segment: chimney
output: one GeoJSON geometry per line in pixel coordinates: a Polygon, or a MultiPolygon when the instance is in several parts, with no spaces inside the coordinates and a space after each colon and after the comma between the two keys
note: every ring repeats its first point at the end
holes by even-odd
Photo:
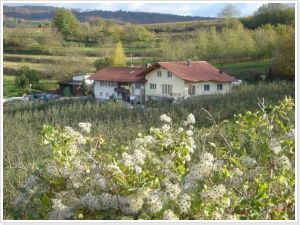
{"type": "Polygon", "coordinates": [[[146,63],[146,68],[150,68],[152,66],[151,63],[146,63]]]}
{"type": "Polygon", "coordinates": [[[190,59],[188,59],[188,66],[191,66],[192,62],[192,60],[190,59]]]}
{"type": "Polygon", "coordinates": [[[219,71],[219,74],[223,74],[223,72],[221,68],[219,71]]]}

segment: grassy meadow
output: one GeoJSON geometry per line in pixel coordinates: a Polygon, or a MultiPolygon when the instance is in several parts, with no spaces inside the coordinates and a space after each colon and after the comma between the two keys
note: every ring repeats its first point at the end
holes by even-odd
{"type": "MultiPolygon", "coordinates": [[[[3,92],[3,97],[5,98],[12,97],[23,96],[24,92],[26,94],[29,94],[29,87],[25,88],[21,88],[16,85],[15,82],[15,76],[4,75],[3,78],[4,85],[3,92]]],[[[58,81],[56,80],[41,79],[38,85],[34,86],[32,86],[31,91],[31,93],[36,93],[46,91],[53,91],[57,89],[58,87],[58,81]]]]}

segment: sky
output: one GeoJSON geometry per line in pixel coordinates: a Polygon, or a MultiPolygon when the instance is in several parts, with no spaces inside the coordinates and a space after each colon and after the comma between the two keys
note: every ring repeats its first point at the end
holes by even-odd
{"type": "MultiPolygon", "coordinates": [[[[130,11],[147,12],[166,13],[178,15],[189,16],[198,16],[217,17],[218,13],[227,3],[205,3],[193,2],[163,3],[150,3],[144,2],[118,3],[110,1],[111,2],[91,3],[33,3],[29,4],[27,3],[3,4],[8,6],[19,5],[39,5],[50,6],[63,7],[71,9],[94,10],[119,11],[117,10],[130,11]]],[[[264,3],[260,2],[256,2],[250,3],[231,3],[234,5],[240,10],[242,16],[246,16],[250,15],[260,7],[264,3]]]]}

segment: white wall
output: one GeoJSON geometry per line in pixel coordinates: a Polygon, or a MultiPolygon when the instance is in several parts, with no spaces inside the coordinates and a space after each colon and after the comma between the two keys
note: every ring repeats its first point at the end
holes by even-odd
{"type": "MultiPolygon", "coordinates": [[[[113,95],[117,96],[117,93],[114,91],[117,86],[117,82],[113,82],[114,84],[114,86],[100,86],[100,81],[95,81],[94,88],[94,90],[95,98],[102,99],[108,99],[113,95]],[[100,92],[102,92],[102,96],[100,96],[100,92]]],[[[129,83],[128,85],[124,85],[120,86],[123,87],[129,90],[131,95],[141,96],[141,91],[143,87],[143,85],[141,84],[139,84],[140,88],[138,89],[135,88],[135,83],[129,83]]]]}
{"type": "MultiPolygon", "coordinates": [[[[178,96],[181,97],[185,96],[189,96],[188,91],[190,84],[179,78],[173,74],[171,78],[166,76],[168,71],[165,69],[160,68],[162,69],[156,69],[146,75],[145,94],[147,96],[169,96],[167,95],[163,95],[162,92],[162,85],[164,84],[168,84],[172,85],[172,92],[178,96]],[[156,89],[150,89],[150,84],[156,84],[156,89]],[[157,71],[161,71],[162,73],[161,77],[157,77],[157,71]]],[[[211,82],[198,82],[196,83],[192,84],[196,86],[195,91],[195,95],[202,95],[219,94],[223,94],[229,91],[230,91],[230,83],[222,83],[223,87],[222,90],[217,90],[217,84],[219,83],[211,82]],[[204,85],[209,85],[210,87],[209,91],[204,91],[204,85]]]]}
{"type": "Polygon", "coordinates": [[[222,90],[217,90],[217,84],[219,83],[211,82],[201,82],[192,84],[196,86],[195,93],[196,91],[195,95],[205,95],[218,94],[222,94],[226,93],[230,91],[230,83],[220,83],[218,84],[222,84],[223,87],[222,90]],[[204,85],[209,85],[209,91],[205,91],[204,89],[204,85]]]}
{"type": "Polygon", "coordinates": [[[81,74],[83,75],[72,76],[74,77],[72,79],[75,81],[83,81],[84,78],[85,80],[85,82],[89,85],[91,85],[95,82],[92,80],[87,79],[92,75],[81,74]]]}
{"type": "Polygon", "coordinates": [[[180,97],[188,95],[187,94],[187,90],[185,90],[185,81],[172,74],[172,77],[167,77],[168,71],[164,69],[155,69],[146,75],[145,79],[147,80],[145,86],[145,95],[148,96],[169,96],[162,93],[162,86],[163,84],[167,84],[172,85],[172,93],[177,94],[175,95],[180,95],[180,97]],[[151,83],[156,84],[156,89],[150,89],[150,85],[151,83]],[[157,77],[157,71],[161,71],[162,73],[161,77],[157,77]]]}
{"type": "Polygon", "coordinates": [[[94,92],[95,98],[102,99],[109,99],[109,95],[110,96],[114,94],[117,95],[117,93],[113,90],[117,87],[115,86],[100,86],[100,81],[95,81],[94,86],[94,92]],[[102,92],[102,96],[100,96],[100,92],[102,92]]]}

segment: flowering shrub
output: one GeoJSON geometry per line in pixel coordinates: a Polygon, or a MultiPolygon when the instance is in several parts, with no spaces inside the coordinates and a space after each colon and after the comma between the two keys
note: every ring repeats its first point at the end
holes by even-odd
{"type": "Polygon", "coordinates": [[[266,107],[261,103],[261,111],[254,113],[248,112],[244,115],[236,115],[234,124],[224,120],[221,124],[214,123],[210,128],[194,129],[195,118],[191,113],[180,127],[173,126],[171,117],[165,114],[160,117],[162,124],[161,128],[151,128],[148,136],[140,134],[129,146],[121,146],[114,152],[106,152],[101,149],[109,143],[100,136],[94,137],[90,136],[91,123],[79,123],[79,131],[69,127],[56,127],[44,125],[42,133],[44,144],[52,149],[52,158],[48,160],[28,178],[15,201],[12,215],[17,219],[163,219],[167,220],[190,219],[202,219],[206,220],[217,219],[294,219],[294,181],[294,131],[293,112],[294,107],[292,99],[286,99],[278,105],[266,107]]]}

